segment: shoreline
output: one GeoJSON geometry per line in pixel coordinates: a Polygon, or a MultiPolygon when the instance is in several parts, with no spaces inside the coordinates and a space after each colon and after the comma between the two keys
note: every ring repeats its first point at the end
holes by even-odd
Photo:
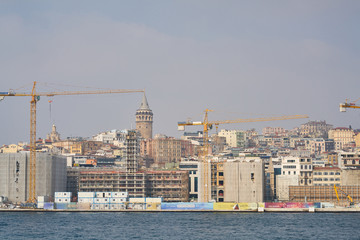
{"type": "Polygon", "coordinates": [[[80,209],[0,209],[0,212],[55,212],[78,213],[107,212],[105,213],[112,212],[127,212],[131,213],[136,212],[147,212],[151,213],[168,212],[196,212],[229,213],[360,213],[360,208],[317,208],[313,209],[305,208],[296,208],[292,209],[278,208],[267,208],[260,210],[256,209],[252,210],[138,210],[130,209],[114,210],[106,209],[108,210],[80,209]]]}

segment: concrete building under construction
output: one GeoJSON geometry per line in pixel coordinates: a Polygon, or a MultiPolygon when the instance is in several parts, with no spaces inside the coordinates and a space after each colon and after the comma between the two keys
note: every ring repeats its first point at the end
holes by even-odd
{"type": "MultiPolygon", "coordinates": [[[[25,202],[29,196],[29,165],[30,157],[28,152],[22,152],[20,153],[4,153],[0,154],[0,196],[6,196],[10,202],[25,202]]],[[[45,153],[36,153],[36,189],[35,196],[54,196],[54,192],[61,192],[66,190],[66,182],[67,178],[66,165],[66,158],[56,155],[45,153]]]]}
{"type": "Polygon", "coordinates": [[[143,172],[129,173],[122,170],[112,168],[68,168],[68,186],[67,191],[71,192],[76,196],[78,192],[128,192],[129,197],[162,197],[164,201],[173,202],[188,201],[189,195],[189,179],[187,171],[155,171],[143,172]]]}
{"type": "Polygon", "coordinates": [[[80,192],[128,192],[130,197],[146,197],[146,189],[145,174],[141,172],[135,173],[128,173],[119,171],[109,170],[103,170],[99,169],[94,171],[93,169],[81,170],[80,168],[79,175],[79,183],[78,188],[80,192]]]}
{"type": "Polygon", "coordinates": [[[252,158],[243,158],[231,161],[213,162],[207,164],[199,163],[199,185],[198,202],[206,202],[210,200],[214,200],[217,202],[262,202],[264,199],[265,190],[264,179],[264,162],[259,158],[256,157],[252,158]],[[203,167],[207,167],[207,170],[203,167]]]}

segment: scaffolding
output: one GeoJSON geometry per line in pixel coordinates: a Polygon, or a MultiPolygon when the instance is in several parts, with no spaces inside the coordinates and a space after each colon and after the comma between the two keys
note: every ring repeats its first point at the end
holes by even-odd
{"type": "Polygon", "coordinates": [[[126,168],[127,173],[136,173],[138,170],[138,165],[137,158],[139,154],[139,145],[137,133],[135,130],[128,130],[125,141],[126,150],[125,154],[126,168]]]}
{"type": "Polygon", "coordinates": [[[82,192],[128,192],[130,197],[146,197],[146,178],[145,173],[129,173],[117,171],[84,171],[80,172],[79,179],[79,191],[82,192]]]}
{"type": "Polygon", "coordinates": [[[149,197],[161,197],[167,202],[184,202],[188,201],[189,195],[188,187],[189,181],[189,177],[187,171],[154,171],[152,172],[147,172],[147,188],[149,197]]]}
{"type": "MultiPolygon", "coordinates": [[[[338,205],[344,206],[349,205],[349,201],[346,195],[339,195],[340,202],[338,202],[335,191],[333,186],[289,186],[289,201],[296,202],[332,202],[338,205]]],[[[350,195],[355,203],[360,203],[360,186],[340,186],[344,191],[350,195]]]]}

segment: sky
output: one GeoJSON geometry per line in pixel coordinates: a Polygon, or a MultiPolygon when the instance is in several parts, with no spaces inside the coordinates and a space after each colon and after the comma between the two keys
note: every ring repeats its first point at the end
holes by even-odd
{"type": "MultiPolygon", "coordinates": [[[[347,127],[360,128],[360,110],[350,109],[345,113],[339,113],[339,103],[360,98],[360,27],[360,2],[356,0],[316,0],[293,1],[283,0],[266,1],[218,0],[150,0],[106,1],[80,0],[74,1],[18,0],[0,0],[0,91],[31,92],[33,81],[37,81],[37,91],[74,91],[100,89],[145,89],[147,98],[154,115],[154,133],[177,137],[183,133],[177,131],[177,122],[189,120],[202,121],[205,108],[212,109],[208,120],[230,120],[240,118],[270,117],[286,115],[307,114],[310,118],[306,119],[240,124],[220,125],[220,129],[245,129],[255,128],[260,131],[263,127],[276,126],[292,129],[310,120],[325,120],[336,127],[347,127]]],[[[102,131],[135,128],[135,112],[140,106],[142,93],[122,94],[43,97],[37,104],[37,136],[44,138],[54,122],[62,138],[79,136],[90,137],[102,131]]],[[[0,104],[1,119],[0,130],[0,145],[22,141],[29,142],[30,116],[30,97],[6,97],[0,104]]],[[[200,127],[190,126],[185,131],[199,131],[200,127]]]]}

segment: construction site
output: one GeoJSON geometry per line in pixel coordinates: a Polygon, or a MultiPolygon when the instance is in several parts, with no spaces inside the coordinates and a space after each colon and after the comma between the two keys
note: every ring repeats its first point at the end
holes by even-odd
{"type": "MultiPolygon", "coordinates": [[[[213,110],[205,109],[203,121],[194,121],[178,122],[178,130],[184,130],[188,126],[203,126],[202,136],[197,145],[193,145],[190,140],[181,140],[159,135],[152,139],[153,114],[144,93],[140,107],[136,112],[136,130],[122,130],[121,141],[110,135],[116,131],[97,135],[99,139],[106,139],[106,143],[101,141],[76,141],[69,147],[67,143],[62,143],[54,125],[51,135],[55,143],[67,156],[38,152],[37,144],[42,142],[36,139],[36,104],[40,96],[127,93],[144,92],[140,90],[122,90],[59,92],[37,92],[35,81],[31,93],[18,93],[10,92],[0,93],[0,96],[30,96],[30,143],[28,149],[22,148],[19,153],[0,154],[0,195],[11,202],[36,204],[38,195],[48,199],[54,198],[57,192],[67,192],[72,196],[69,202],[77,202],[78,193],[125,193],[130,199],[159,198],[165,203],[161,209],[220,210],[250,210],[266,208],[286,208],[296,206],[300,208],[326,206],[325,202],[335,203],[339,206],[355,205],[354,201],[359,202],[360,194],[358,185],[359,175],[356,171],[344,171],[333,166],[312,168],[313,161],[309,158],[298,160],[293,156],[281,159],[288,161],[280,164],[280,171],[276,171],[272,163],[272,155],[267,156],[236,152],[240,147],[245,148],[251,144],[246,143],[246,138],[250,138],[255,132],[223,131],[221,136],[216,134],[217,142],[231,144],[231,157],[224,157],[215,154],[217,149],[225,149],[216,147],[209,136],[209,131],[215,127],[217,134],[219,125],[226,124],[274,121],[309,118],[307,115],[295,115],[275,117],[213,121],[208,121],[208,114],[213,110]],[[101,153],[105,154],[113,149],[117,149],[119,158],[110,160],[102,154],[98,159],[105,159],[101,165],[91,158],[91,164],[87,164],[85,153],[92,153],[94,157],[101,153]],[[64,156],[79,157],[83,157],[83,166],[69,164],[64,156]],[[195,156],[193,165],[190,161],[181,167],[175,167],[185,156],[195,156]],[[148,157],[152,157],[153,164],[150,168],[146,163],[148,157]],[[181,204],[193,202],[193,209],[181,204]],[[232,144],[228,143],[231,135],[236,137],[232,144]],[[69,148],[72,155],[65,151],[65,145],[69,148]],[[288,204],[277,204],[276,199],[288,204]],[[273,202],[270,206],[264,201],[273,202]],[[294,201],[301,203],[291,205],[294,201]],[[114,147],[117,140],[118,148],[114,147]],[[324,186],[322,182],[328,182],[324,186]],[[331,178],[326,176],[337,176],[331,178]],[[115,165],[116,160],[119,165],[115,165]],[[333,184],[333,189],[329,181],[333,184]]],[[[338,162],[353,168],[360,164],[356,154],[342,154],[338,162]],[[350,161],[345,156],[351,156],[350,161]]],[[[275,146],[280,144],[277,138],[275,146]]],[[[320,123],[326,127],[325,121],[320,123]]],[[[17,145],[12,147],[17,151],[17,145]]],[[[314,130],[310,129],[307,134],[314,130]]]]}

